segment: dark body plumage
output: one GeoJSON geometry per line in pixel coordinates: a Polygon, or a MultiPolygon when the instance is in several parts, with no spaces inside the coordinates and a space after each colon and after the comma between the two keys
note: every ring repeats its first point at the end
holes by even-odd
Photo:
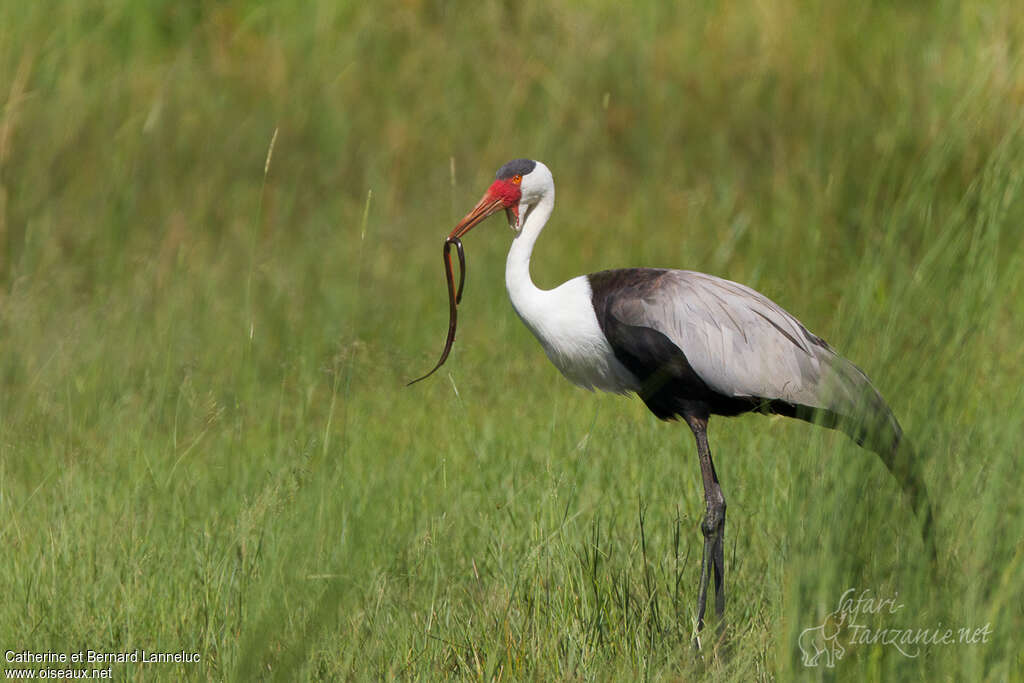
{"type": "MultiPolygon", "coordinates": [[[[711,388],[694,369],[684,353],[667,335],[655,328],[623,321],[616,315],[615,303],[623,297],[645,298],[657,289],[666,272],[654,269],[624,269],[596,273],[589,276],[593,292],[593,302],[598,321],[618,360],[640,380],[641,388],[638,394],[647,406],[661,420],[671,420],[683,415],[689,401],[706,403],[711,414],[732,416],[751,411],[773,412],[794,416],[799,406],[783,401],[760,396],[740,397],[728,396],[711,388]]],[[[810,407],[800,406],[805,414],[810,415],[810,407]]]]}
{"type": "MultiPolygon", "coordinates": [[[[657,418],[668,420],[682,415],[689,402],[704,402],[711,414],[731,416],[753,411],[786,415],[835,427],[843,423],[843,417],[853,418],[856,402],[869,402],[888,433],[890,450],[901,431],[891,412],[860,370],[837,355],[825,341],[808,331],[801,323],[765,297],[742,285],[699,273],[651,268],[633,268],[598,272],[588,275],[596,317],[618,360],[636,376],[642,387],[638,393],[657,418]],[[724,321],[742,335],[745,321],[757,320],[775,343],[790,347],[789,351],[820,366],[804,369],[803,391],[769,393],[704,376],[691,364],[683,344],[671,338],[670,320],[644,314],[667,296],[678,301],[685,284],[703,284],[705,291],[693,292],[689,298],[699,301],[708,314],[697,316],[699,325],[721,329],[724,321]],[[834,397],[818,390],[824,369],[835,386],[830,388],[834,397]],[[726,302],[713,295],[718,290],[740,296],[726,302]],[[737,307],[736,300],[746,304],[746,308],[737,307]],[[636,303],[646,304],[639,312],[636,303]],[[801,402],[800,397],[814,399],[801,402]]],[[[760,368],[773,379],[761,383],[763,387],[796,385],[797,378],[782,376],[786,368],[760,368]]],[[[866,435],[850,425],[851,436],[862,443],[866,435]]],[[[744,338],[750,346],[757,347],[758,339],[744,338]]],[[[689,352],[707,354],[709,349],[693,349],[689,352]]],[[[802,368],[801,362],[789,365],[802,368]]]]}

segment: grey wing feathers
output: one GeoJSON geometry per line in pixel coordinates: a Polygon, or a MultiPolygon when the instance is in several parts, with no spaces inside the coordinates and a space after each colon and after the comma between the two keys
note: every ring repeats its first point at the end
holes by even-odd
{"type": "Polygon", "coordinates": [[[698,272],[669,270],[657,277],[657,286],[647,287],[641,296],[623,297],[613,303],[611,312],[624,323],[653,328],[664,334],[682,350],[693,369],[710,388],[728,397],[748,397],[775,400],[853,415],[864,400],[881,400],[864,374],[851,363],[837,355],[824,341],[812,334],[796,319],[765,296],[740,284],[698,272]]]}

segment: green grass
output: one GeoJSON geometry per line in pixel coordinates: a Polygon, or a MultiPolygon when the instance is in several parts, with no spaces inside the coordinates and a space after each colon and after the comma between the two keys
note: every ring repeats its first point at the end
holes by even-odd
{"type": "Polygon", "coordinates": [[[111,0],[0,4],[0,651],[198,651],[199,664],[113,664],[114,680],[399,679],[1024,680],[1024,521],[1020,493],[1024,415],[1024,52],[1024,17],[1013,2],[865,3],[545,3],[142,3],[111,0]],[[457,344],[448,364],[426,383],[403,387],[435,361],[446,325],[440,239],[476,200],[500,163],[521,155],[545,160],[558,181],[558,208],[533,261],[534,280],[547,288],[579,273],[635,264],[699,269],[752,285],[776,300],[869,373],[917,446],[935,503],[942,572],[931,582],[912,517],[879,459],[835,433],[777,418],[712,419],[710,440],[727,499],[728,646],[697,657],[690,647],[701,547],[702,495],[695,449],[686,426],[655,421],[638,400],[584,393],[562,380],[509,307],[501,282],[509,231],[495,218],[465,240],[470,269],[457,344]],[[802,666],[798,637],[823,620],[850,586],[900,601],[898,613],[862,617],[874,629],[992,626],[986,643],[928,646],[914,659],[883,643],[849,645],[834,669],[802,666]]]}

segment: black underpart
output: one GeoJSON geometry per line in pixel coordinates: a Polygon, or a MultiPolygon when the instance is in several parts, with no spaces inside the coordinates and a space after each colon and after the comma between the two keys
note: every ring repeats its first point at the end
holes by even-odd
{"type": "Polygon", "coordinates": [[[782,415],[801,419],[833,428],[839,426],[840,417],[833,412],[775,399],[752,397],[730,397],[713,390],[703,381],[692,367],[683,352],[664,334],[651,328],[624,324],[609,313],[601,321],[602,328],[610,343],[617,359],[641,381],[641,390],[637,393],[654,415],[663,420],[673,420],[684,415],[694,402],[704,403],[711,414],[730,416],[751,412],[782,415]]]}
{"type": "Polygon", "coordinates": [[[496,179],[501,180],[507,179],[517,175],[524,176],[532,172],[536,166],[536,162],[530,159],[520,158],[508,162],[501,167],[496,174],[496,179]]]}

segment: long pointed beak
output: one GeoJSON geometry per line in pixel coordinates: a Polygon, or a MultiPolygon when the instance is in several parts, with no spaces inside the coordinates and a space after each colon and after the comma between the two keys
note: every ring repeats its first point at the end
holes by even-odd
{"type": "Polygon", "coordinates": [[[506,207],[501,197],[497,196],[489,190],[472,210],[458,223],[450,234],[448,239],[459,238],[475,226],[494,213],[506,207]]]}

